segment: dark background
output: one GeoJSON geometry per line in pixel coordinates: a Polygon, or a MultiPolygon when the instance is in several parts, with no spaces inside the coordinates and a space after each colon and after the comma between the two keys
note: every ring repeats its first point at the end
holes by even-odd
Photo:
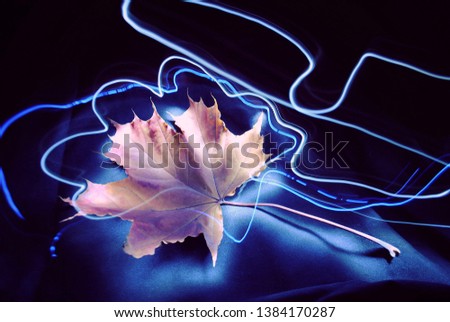
{"type": "MultiPolygon", "coordinates": [[[[15,153],[11,142],[27,144],[26,135],[44,138],[29,150],[38,155],[53,141],[49,131],[60,117],[47,114],[37,119],[17,122],[14,134],[5,135],[1,155],[2,164],[16,170],[5,174],[14,196],[27,218],[26,222],[17,220],[1,198],[0,239],[0,298],[4,300],[80,301],[193,300],[442,300],[449,300],[448,230],[378,225],[361,219],[341,218],[348,223],[392,238],[406,250],[404,255],[390,263],[377,253],[365,252],[373,246],[347,236],[336,245],[334,231],[313,224],[306,230],[304,223],[284,214],[263,214],[246,243],[236,245],[225,241],[221,248],[223,261],[213,270],[201,238],[158,250],[157,255],[137,262],[122,253],[120,246],[126,235],[127,225],[121,222],[81,222],[68,229],[59,246],[57,259],[50,258],[48,249],[53,236],[62,228],[58,221],[72,211],[53,196],[69,194],[68,190],[45,177],[31,160],[13,168],[15,160],[27,158],[27,153],[15,153]]],[[[139,34],[122,20],[119,1],[10,1],[2,8],[0,66],[2,76],[0,122],[25,108],[40,103],[65,103],[93,93],[103,83],[118,76],[153,81],[160,62],[173,51],[139,34]]],[[[336,100],[351,70],[364,52],[373,51],[417,65],[434,72],[450,75],[448,34],[450,26],[444,1],[419,2],[401,1],[362,2],[343,1],[229,1],[225,2],[266,18],[302,40],[317,59],[317,68],[298,91],[301,102],[312,107],[327,106],[336,100]]],[[[306,61],[293,46],[259,27],[208,9],[175,1],[138,1],[134,9],[137,16],[184,45],[203,54],[223,67],[267,91],[285,98],[290,84],[306,66],[306,61]]],[[[391,68],[369,63],[370,77],[357,82],[357,93],[343,107],[343,117],[404,140],[435,155],[442,155],[449,151],[448,119],[444,113],[448,106],[448,85],[391,68]]],[[[395,211],[376,209],[382,218],[419,218],[426,210],[434,222],[447,223],[448,198],[439,201],[415,203],[395,211]]],[[[312,133],[324,131],[325,125],[281,107],[283,117],[303,126],[312,133]]],[[[391,166],[395,157],[376,160],[365,150],[358,157],[381,171],[391,166]]],[[[230,217],[237,221],[236,232],[241,230],[239,210],[230,210],[230,217]]],[[[288,200],[295,207],[311,207],[288,200]]],[[[440,180],[440,187],[448,187],[448,181],[440,180]]],[[[67,120],[68,128],[76,125],[67,120]]]]}

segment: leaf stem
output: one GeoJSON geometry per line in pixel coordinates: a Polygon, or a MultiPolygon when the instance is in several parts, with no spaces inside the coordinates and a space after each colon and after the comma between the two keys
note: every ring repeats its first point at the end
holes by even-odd
{"type": "Polygon", "coordinates": [[[373,242],[378,244],[384,248],[389,252],[390,256],[394,258],[400,254],[400,250],[394,246],[386,242],[375,237],[362,232],[357,230],[335,222],[316,216],[299,211],[282,205],[271,203],[257,203],[259,204],[251,203],[246,203],[227,201],[223,201],[222,204],[227,205],[233,206],[248,207],[258,207],[256,208],[265,207],[269,207],[281,209],[304,217],[311,219],[333,226],[347,231],[365,238],[373,242]]]}

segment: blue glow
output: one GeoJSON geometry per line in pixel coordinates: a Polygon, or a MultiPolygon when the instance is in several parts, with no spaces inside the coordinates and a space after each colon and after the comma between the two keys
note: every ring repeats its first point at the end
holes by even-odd
{"type": "Polygon", "coordinates": [[[337,197],[330,194],[326,192],[321,190],[317,190],[317,192],[329,198],[336,200],[338,199],[337,197]]]}
{"type": "MultiPolygon", "coordinates": [[[[427,158],[433,161],[446,165],[442,160],[383,136],[357,125],[320,115],[334,111],[343,103],[359,70],[367,58],[374,58],[395,65],[403,67],[427,76],[438,79],[448,81],[450,80],[450,76],[437,74],[399,60],[394,59],[374,53],[365,53],[360,59],[353,69],[345,85],[339,98],[332,106],[319,109],[310,109],[299,104],[295,94],[296,90],[301,84],[313,71],[316,65],[315,59],[307,48],[298,40],[279,27],[271,23],[246,13],[220,5],[200,0],[185,0],[185,2],[196,4],[225,12],[253,22],[262,26],[272,31],[286,40],[299,49],[301,53],[305,56],[309,64],[308,68],[297,78],[291,86],[289,92],[289,102],[280,98],[261,91],[240,79],[236,78],[207,61],[161,37],[154,39],[200,62],[206,67],[221,75],[230,79],[250,90],[269,98],[275,102],[294,109],[306,115],[352,128],[427,158]]],[[[140,27],[128,16],[131,0],[125,0],[123,6],[123,12],[125,20],[134,28],[138,31],[152,38],[154,33],[140,27]]],[[[346,183],[353,184],[344,180],[327,181],[327,182],[346,183]]],[[[314,180],[314,178],[297,173],[297,174],[310,180],[314,180]]]]}
{"type": "MultiPolygon", "coordinates": [[[[275,25],[245,13],[216,4],[200,1],[185,1],[228,13],[256,23],[276,33],[297,47],[310,63],[308,69],[300,75],[290,88],[290,102],[257,89],[253,86],[176,43],[149,29],[141,26],[138,21],[131,13],[129,9],[132,0],[124,0],[122,7],[122,14],[126,22],[137,31],[188,57],[200,65],[204,71],[209,70],[246,88],[250,91],[232,95],[248,95],[264,97],[266,101],[274,112],[277,120],[281,126],[294,131],[302,137],[300,143],[290,163],[295,164],[296,158],[301,152],[307,140],[307,135],[304,130],[295,128],[279,119],[276,109],[270,101],[292,108],[306,115],[358,130],[376,138],[446,166],[444,161],[413,148],[354,124],[321,115],[329,112],[338,108],[345,98],[358,71],[367,58],[373,58],[409,69],[434,78],[449,81],[450,77],[430,72],[415,66],[374,53],[367,53],[363,55],[351,73],[339,99],[333,106],[314,111],[298,105],[294,94],[295,90],[300,84],[314,69],[315,61],[307,48],[300,42],[275,25]]],[[[370,185],[348,180],[321,178],[306,175],[293,168],[294,173],[301,178],[312,181],[341,184],[346,184],[363,188],[398,198],[410,198],[411,195],[392,193],[370,185]]],[[[428,196],[420,196],[424,198],[442,197],[450,193],[450,188],[437,194],[428,196]]],[[[225,93],[226,88],[221,87],[225,93]]]]}
{"type": "MultiPolygon", "coordinates": [[[[328,210],[340,212],[345,212],[356,211],[379,206],[398,206],[403,205],[415,199],[420,199],[422,193],[430,187],[450,166],[450,164],[442,169],[423,187],[414,195],[412,195],[408,198],[400,201],[394,202],[379,201],[370,203],[366,201],[361,201],[350,199],[346,199],[346,201],[354,203],[363,203],[364,206],[353,207],[333,206],[327,206],[328,202],[321,201],[317,201],[317,199],[303,193],[279,182],[278,181],[264,180],[265,176],[269,174],[275,174],[287,177],[287,176],[284,172],[276,170],[268,170],[263,177],[252,179],[253,181],[266,184],[274,185],[291,193],[317,206],[328,210]]],[[[340,199],[336,196],[319,190],[317,192],[331,199],[340,199]]]]}
{"type": "Polygon", "coordinates": [[[345,199],[346,202],[353,203],[357,203],[366,204],[369,202],[365,200],[349,199],[345,199]]]}
{"type": "MultiPolygon", "coordinates": [[[[328,210],[339,212],[353,212],[368,218],[391,223],[408,224],[413,225],[446,228],[450,228],[450,225],[446,225],[436,224],[400,221],[379,219],[374,217],[361,214],[358,211],[379,206],[398,206],[403,205],[415,199],[414,197],[402,201],[389,203],[387,202],[375,202],[370,204],[366,201],[362,200],[358,200],[346,199],[347,202],[366,204],[363,206],[354,207],[334,206],[336,205],[330,206],[326,203],[317,199],[307,195],[298,190],[276,181],[266,180],[265,177],[270,174],[275,174],[284,176],[288,176],[283,172],[275,170],[271,170],[264,173],[263,177],[252,180],[259,183],[259,187],[255,201],[255,205],[254,209],[255,211],[259,202],[259,198],[261,191],[262,184],[267,184],[272,185],[287,191],[292,194],[305,200],[321,208],[328,210]]],[[[446,171],[446,167],[439,172],[419,191],[415,197],[417,197],[422,193],[436,180],[446,171]]],[[[248,227],[250,227],[256,213],[254,211],[248,227]]],[[[326,195],[332,199],[337,199],[337,197],[329,194],[326,195]]],[[[323,192],[317,192],[323,194],[323,192]]],[[[247,229],[247,234],[249,229],[247,229]]]]}
{"type": "MultiPolygon", "coordinates": [[[[52,144],[42,155],[40,163],[43,172],[48,176],[60,182],[78,188],[72,196],[76,208],[76,199],[86,187],[85,183],[66,178],[52,172],[48,165],[48,158],[55,150],[73,139],[85,136],[104,134],[109,130],[109,124],[98,110],[97,103],[100,98],[121,94],[137,88],[146,90],[159,97],[178,92],[178,76],[187,73],[209,80],[218,86],[226,96],[237,99],[250,108],[264,111],[271,130],[292,141],[292,146],[270,160],[272,164],[291,153],[290,164],[294,165],[308,140],[307,132],[302,128],[287,122],[282,118],[276,104],[286,106],[307,116],[354,129],[444,166],[428,182],[415,193],[402,193],[418,173],[418,168],[396,192],[356,181],[339,179],[314,177],[302,173],[292,165],[293,176],[281,171],[267,170],[259,179],[251,179],[259,184],[255,200],[255,206],[245,232],[241,238],[234,237],[224,228],[225,234],[236,243],[242,242],[249,233],[254,219],[264,183],[284,190],[320,208],[338,212],[352,212],[376,220],[382,220],[358,213],[358,211],[379,206],[400,206],[417,199],[429,199],[447,196],[450,192],[450,188],[436,193],[425,194],[431,185],[449,168],[450,164],[441,159],[355,124],[336,119],[325,115],[339,108],[347,97],[353,83],[364,63],[370,58],[407,69],[429,77],[450,82],[450,76],[437,74],[405,62],[370,52],[364,54],[353,68],[336,102],[329,106],[318,109],[309,108],[301,104],[296,96],[296,91],[302,83],[315,70],[316,62],[310,51],[299,41],[280,28],[258,17],[214,3],[191,0],[187,2],[217,10],[248,20],[272,31],[295,46],[307,60],[309,65],[296,79],[289,88],[289,100],[284,99],[263,91],[214,64],[210,61],[153,31],[143,26],[131,13],[129,9],[132,0],[124,0],[122,7],[122,15],[126,22],[138,32],[178,52],[183,56],[174,55],[167,58],[161,63],[156,80],[156,84],[149,84],[133,79],[115,79],[104,84],[93,94],[67,104],[58,105],[52,104],[40,104],[24,110],[8,119],[0,128],[0,139],[16,121],[38,111],[45,109],[69,109],[90,103],[92,111],[100,123],[97,130],[81,132],[66,137],[52,144]],[[276,180],[265,178],[272,174],[286,177],[306,188],[312,187],[311,182],[348,185],[362,188],[387,196],[383,198],[367,197],[345,198],[331,193],[322,188],[313,190],[318,196],[291,187],[276,180]],[[176,61],[191,67],[179,67],[173,75],[172,87],[165,87],[161,84],[168,74],[166,69],[167,63],[176,61]],[[248,98],[256,98],[261,104],[252,103],[248,98]],[[235,84],[244,87],[244,91],[237,90],[235,84]]],[[[8,188],[3,170],[0,167],[0,182],[5,198],[13,212],[21,219],[26,219],[16,205],[8,188]]],[[[409,224],[445,228],[450,228],[446,225],[383,220],[390,223],[409,224]]],[[[49,249],[52,257],[56,257],[56,245],[64,231],[60,231],[54,238],[49,249]]],[[[100,220],[112,217],[100,218],[87,216],[87,218],[100,220]]]]}
{"type": "Polygon", "coordinates": [[[2,188],[5,198],[9,205],[9,206],[20,219],[25,220],[24,216],[22,214],[16,205],[12,197],[8,188],[2,168],[0,168],[0,187],[2,188]]]}
{"type": "MultiPolygon", "coordinates": [[[[74,200],[85,188],[85,183],[77,182],[56,175],[49,170],[46,164],[49,155],[57,148],[63,144],[73,139],[83,136],[100,134],[108,132],[109,126],[106,120],[98,113],[96,105],[97,99],[103,97],[123,93],[134,88],[144,88],[161,98],[165,93],[173,93],[178,91],[177,77],[183,73],[189,73],[214,81],[228,97],[237,97],[246,105],[253,108],[263,109],[268,112],[267,117],[269,126],[276,132],[287,137],[293,141],[293,146],[271,160],[272,163],[282,157],[281,156],[290,152],[297,146],[297,138],[285,131],[280,130],[273,122],[270,111],[272,112],[278,125],[293,130],[301,136],[303,143],[307,138],[306,133],[301,129],[295,128],[291,125],[284,122],[275,106],[267,99],[256,94],[237,91],[230,82],[222,79],[218,79],[210,74],[199,65],[187,59],[177,56],[172,56],[164,60],[160,68],[158,75],[158,82],[157,86],[148,85],[138,81],[130,79],[117,79],[109,82],[100,87],[95,94],[65,105],[37,105],[17,114],[7,121],[2,127],[2,134],[14,122],[23,117],[35,111],[48,108],[63,109],[67,109],[90,102],[92,103],[92,109],[95,115],[101,123],[102,128],[98,130],[78,133],[65,138],[57,142],[47,149],[43,155],[41,161],[41,167],[46,174],[56,180],[80,188],[72,197],[74,200]],[[180,60],[193,65],[203,72],[185,67],[175,72],[173,81],[174,87],[166,89],[162,87],[161,82],[165,65],[171,60],[180,60]],[[245,98],[246,96],[255,97],[263,101],[267,105],[259,105],[249,102],[245,98]],[[129,83],[114,90],[105,90],[107,87],[123,83],[129,83]]],[[[437,194],[425,195],[421,196],[417,195],[394,193],[356,182],[351,182],[352,185],[363,187],[392,197],[403,198],[435,198],[447,195],[450,189],[437,194]]],[[[4,178],[3,180],[4,194],[10,198],[6,198],[12,209],[18,210],[9,194],[4,178]]],[[[340,181],[335,179],[327,179],[315,178],[315,181],[321,181],[329,183],[334,183],[340,181]]],[[[299,183],[305,185],[307,184],[297,179],[299,183]]],[[[296,160],[291,159],[291,164],[296,160]]],[[[298,149],[304,145],[300,144],[298,149]]]]}

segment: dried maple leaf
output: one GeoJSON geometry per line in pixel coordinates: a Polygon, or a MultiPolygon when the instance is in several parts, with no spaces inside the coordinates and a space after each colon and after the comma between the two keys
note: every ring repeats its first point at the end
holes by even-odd
{"type": "Polygon", "coordinates": [[[265,167],[267,156],[262,150],[263,138],[260,134],[262,122],[262,114],[252,129],[240,135],[235,135],[228,130],[221,119],[217,103],[208,108],[202,101],[196,102],[190,99],[190,106],[181,116],[174,116],[175,124],[181,131],[175,131],[163,120],[154,108],[153,116],[147,121],[142,120],[136,116],[132,122],[123,125],[115,123],[116,133],[111,138],[113,144],[106,156],[125,168],[128,177],[122,180],[105,184],[88,183],[87,188],[77,199],[68,201],[78,210],[77,215],[117,216],[133,223],[124,248],[125,252],[137,258],[154,254],[156,248],[163,243],[183,242],[186,237],[203,234],[215,265],[219,245],[223,235],[223,224],[221,204],[224,198],[233,195],[238,187],[253,176],[257,176],[265,167]]]}

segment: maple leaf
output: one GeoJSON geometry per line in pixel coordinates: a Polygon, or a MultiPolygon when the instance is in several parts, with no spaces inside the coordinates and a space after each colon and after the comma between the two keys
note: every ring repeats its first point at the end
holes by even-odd
{"type": "Polygon", "coordinates": [[[113,147],[105,155],[124,168],[128,177],[119,181],[103,184],[97,184],[88,181],[86,190],[75,200],[66,200],[78,210],[78,215],[116,216],[133,222],[124,247],[125,252],[137,258],[155,253],[155,249],[163,243],[183,242],[188,235],[194,237],[203,234],[215,265],[219,246],[223,236],[223,222],[221,204],[224,198],[233,195],[238,187],[250,178],[257,175],[266,168],[265,162],[268,156],[262,150],[263,138],[260,134],[262,123],[262,114],[251,129],[241,135],[236,135],[230,132],[221,118],[216,100],[212,107],[207,107],[202,100],[196,102],[189,98],[190,106],[181,116],[174,116],[175,125],[181,130],[177,132],[162,119],[153,104],[154,111],[152,117],[145,121],[135,116],[132,122],[125,124],[114,123],[117,132],[111,138],[113,147]]]}

